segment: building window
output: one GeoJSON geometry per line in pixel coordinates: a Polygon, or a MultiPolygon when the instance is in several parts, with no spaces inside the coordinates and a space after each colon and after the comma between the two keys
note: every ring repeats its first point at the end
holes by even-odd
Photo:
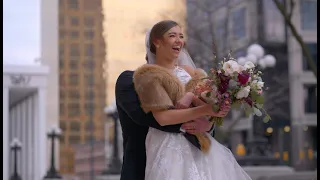
{"type": "Polygon", "coordinates": [[[60,56],[59,59],[59,68],[62,68],[60,69],[64,68],[64,61],[63,57],[60,56]]]}
{"type": "Polygon", "coordinates": [[[65,132],[66,130],[66,121],[62,120],[59,121],[59,126],[62,132],[65,132]]]}
{"type": "Polygon", "coordinates": [[[86,94],[86,99],[89,101],[94,101],[94,98],[95,94],[93,89],[91,89],[87,91],[86,94]]]}
{"type": "Polygon", "coordinates": [[[71,26],[78,26],[79,24],[79,19],[78,18],[73,16],[74,17],[70,17],[70,22],[71,26]]]}
{"type": "Polygon", "coordinates": [[[300,8],[301,14],[301,28],[304,30],[316,30],[317,28],[317,1],[315,0],[301,0],[300,8]]]}
{"type": "Polygon", "coordinates": [[[80,135],[79,134],[77,135],[70,135],[69,138],[69,143],[72,144],[79,144],[80,142],[80,135]]]}
{"type": "Polygon", "coordinates": [[[65,31],[62,29],[60,29],[59,32],[59,37],[60,39],[64,39],[65,37],[65,31]]]}
{"type": "Polygon", "coordinates": [[[87,120],[87,122],[85,124],[85,129],[88,133],[89,132],[93,129],[94,131],[94,122],[91,120],[87,120]]]}
{"type": "Polygon", "coordinates": [[[80,94],[78,90],[69,90],[69,94],[68,95],[70,99],[75,100],[79,99],[80,98],[80,94]]]}
{"type": "Polygon", "coordinates": [[[238,40],[242,39],[246,37],[246,8],[244,7],[239,9],[238,9],[233,12],[232,15],[232,27],[233,37],[237,40],[238,40]]]}
{"type": "Polygon", "coordinates": [[[68,8],[76,10],[77,8],[78,10],[78,0],[68,0],[68,8]]]}
{"type": "Polygon", "coordinates": [[[87,86],[93,86],[94,84],[94,74],[92,73],[85,75],[85,79],[86,79],[87,86]]]}
{"type": "Polygon", "coordinates": [[[64,99],[65,98],[65,94],[63,89],[60,89],[59,91],[59,95],[60,99],[64,99]]]}
{"type": "Polygon", "coordinates": [[[70,56],[76,56],[76,57],[80,55],[79,45],[77,44],[71,44],[70,47],[70,56]]]}
{"type": "Polygon", "coordinates": [[[84,3],[84,7],[85,11],[92,11],[99,12],[101,11],[102,1],[100,0],[94,0],[88,1],[84,0],[83,3],[84,3]]]}
{"type": "Polygon", "coordinates": [[[83,65],[84,65],[85,68],[90,69],[94,69],[95,65],[95,62],[93,60],[89,60],[89,59],[85,61],[83,65]]]}
{"type": "Polygon", "coordinates": [[[63,26],[65,22],[64,19],[65,21],[64,17],[65,16],[60,15],[59,18],[59,25],[62,26],[63,26]]]}
{"type": "MultiPolygon", "coordinates": [[[[312,57],[315,62],[316,67],[317,65],[317,43],[306,43],[306,45],[312,57]]],[[[303,59],[302,57],[303,63],[303,70],[311,70],[311,69],[308,64],[306,57],[303,54],[303,59]]]]}
{"type": "Polygon", "coordinates": [[[77,70],[78,66],[78,61],[74,60],[70,60],[69,63],[69,65],[70,69],[75,70],[77,70]]]}
{"type": "Polygon", "coordinates": [[[75,103],[71,103],[69,104],[68,105],[68,116],[71,117],[77,116],[80,115],[80,109],[79,104],[75,103]]]}
{"type": "Polygon", "coordinates": [[[69,75],[69,82],[71,86],[75,86],[79,84],[79,78],[78,74],[75,74],[73,73],[69,75]]]}
{"type": "Polygon", "coordinates": [[[94,18],[92,17],[87,16],[85,17],[84,18],[84,23],[85,27],[93,28],[94,26],[94,18]]]}
{"type": "Polygon", "coordinates": [[[62,103],[60,103],[59,108],[59,114],[63,116],[64,114],[65,116],[65,105],[62,103]]]}
{"type": "MultiPolygon", "coordinates": [[[[263,8],[262,13],[263,11],[263,17],[262,22],[263,20],[264,40],[270,42],[285,43],[285,25],[283,17],[274,2],[269,0],[263,0],[263,8]]],[[[280,3],[284,5],[284,0],[279,0],[280,3]]]]}
{"type": "Polygon", "coordinates": [[[78,39],[79,37],[79,32],[77,31],[71,31],[70,34],[71,39],[78,39]]]}
{"type": "Polygon", "coordinates": [[[94,56],[94,48],[93,44],[86,44],[85,47],[85,56],[92,57],[94,56]]]}
{"type": "Polygon", "coordinates": [[[317,113],[317,85],[309,85],[309,84],[304,86],[305,96],[305,113],[317,113]]]}
{"type": "Polygon", "coordinates": [[[94,39],[94,31],[92,30],[88,30],[90,31],[86,31],[84,32],[84,36],[86,40],[90,40],[94,39]]]}
{"type": "Polygon", "coordinates": [[[59,0],[59,7],[62,8],[64,7],[64,0],[59,0]]]}
{"type": "Polygon", "coordinates": [[[70,131],[77,132],[81,131],[80,130],[80,123],[77,121],[71,121],[70,124],[70,131]]]}
{"type": "Polygon", "coordinates": [[[62,132],[59,138],[59,142],[62,146],[65,142],[65,134],[63,133],[62,132]]]}
{"type": "Polygon", "coordinates": [[[85,103],[85,109],[88,115],[92,115],[94,113],[94,109],[95,105],[94,107],[94,102],[87,102],[89,103],[85,103]]]}
{"type": "Polygon", "coordinates": [[[59,84],[62,86],[66,85],[65,84],[65,78],[64,74],[60,74],[59,77],[59,84]]]}
{"type": "Polygon", "coordinates": [[[64,45],[63,44],[59,44],[59,56],[64,56],[64,45]]]}
{"type": "MultiPolygon", "coordinates": [[[[95,137],[90,135],[86,135],[85,137],[85,141],[88,143],[92,141],[93,140],[95,140],[95,137]]],[[[89,130],[89,132],[90,132],[90,131],[89,130]]]]}

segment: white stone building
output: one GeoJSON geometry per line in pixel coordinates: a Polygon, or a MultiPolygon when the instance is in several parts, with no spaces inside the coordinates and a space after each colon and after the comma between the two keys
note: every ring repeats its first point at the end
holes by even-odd
{"type": "Polygon", "coordinates": [[[46,172],[49,159],[47,152],[47,140],[46,131],[49,124],[47,122],[47,89],[49,68],[45,66],[35,65],[4,65],[3,70],[3,179],[8,179],[13,172],[13,154],[10,150],[10,143],[14,138],[18,138],[22,144],[22,148],[18,155],[18,171],[23,180],[39,180],[43,178],[46,172]]]}

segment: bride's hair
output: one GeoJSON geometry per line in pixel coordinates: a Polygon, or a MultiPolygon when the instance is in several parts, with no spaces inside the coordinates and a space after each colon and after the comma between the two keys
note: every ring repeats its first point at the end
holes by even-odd
{"type": "Polygon", "coordinates": [[[152,27],[150,34],[149,43],[150,51],[154,54],[156,54],[156,48],[153,42],[156,39],[161,39],[162,37],[167,31],[176,26],[180,26],[179,25],[177,22],[170,20],[164,20],[159,22],[152,27]]]}

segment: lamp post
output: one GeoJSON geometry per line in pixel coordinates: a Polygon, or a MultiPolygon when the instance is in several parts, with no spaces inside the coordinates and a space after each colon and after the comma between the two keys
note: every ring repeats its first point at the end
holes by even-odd
{"type": "Polygon", "coordinates": [[[22,180],[20,176],[17,171],[17,153],[20,149],[21,151],[21,146],[22,146],[21,142],[16,138],[15,137],[11,143],[10,147],[13,152],[14,156],[14,171],[10,178],[10,180],[22,180]]]}
{"type": "Polygon", "coordinates": [[[121,172],[121,162],[119,158],[118,138],[118,123],[117,121],[119,117],[118,114],[115,101],[111,104],[111,105],[105,108],[104,111],[107,115],[113,119],[114,123],[114,138],[112,150],[112,155],[111,160],[109,164],[107,169],[105,169],[102,173],[102,175],[113,175],[120,174],[121,172]]]}
{"type": "MultiPolygon", "coordinates": [[[[239,159],[239,164],[244,165],[260,165],[275,164],[279,164],[279,160],[273,157],[269,151],[268,153],[268,143],[267,139],[263,135],[263,124],[262,120],[257,120],[260,118],[253,115],[252,127],[249,131],[248,142],[247,156],[239,159]]],[[[272,55],[265,55],[265,52],[262,46],[258,44],[253,44],[248,47],[246,57],[239,57],[237,61],[240,65],[244,65],[247,61],[251,61],[254,64],[260,69],[273,68],[276,63],[276,58],[272,55]]]]}
{"type": "Polygon", "coordinates": [[[249,46],[247,50],[247,56],[245,57],[239,57],[238,60],[237,60],[240,65],[244,65],[246,63],[244,62],[250,61],[257,66],[262,69],[271,68],[275,67],[276,62],[276,58],[272,55],[268,54],[269,55],[264,55],[264,50],[262,46],[258,44],[253,44],[249,46]]]}
{"type": "Polygon", "coordinates": [[[48,138],[51,139],[51,165],[48,171],[47,172],[46,177],[45,175],[44,179],[62,179],[62,178],[57,171],[55,167],[55,139],[60,137],[61,133],[61,132],[60,128],[54,126],[50,128],[47,134],[48,138]]]}

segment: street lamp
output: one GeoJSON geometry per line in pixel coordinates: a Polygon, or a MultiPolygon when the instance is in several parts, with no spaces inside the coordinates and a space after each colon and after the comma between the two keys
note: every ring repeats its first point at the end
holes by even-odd
{"type": "Polygon", "coordinates": [[[48,138],[51,139],[51,164],[50,168],[47,172],[46,177],[45,175],[44,179],[62,179],[62,178],[57,171],[55,167],[55,139],[60,137],[61,133],[60,127],[52,126],[49,130],[47,134],[48,138]]]}
{"type": "MultiPolygon", "coordinates": [[[[249,133],[248,140],[248,145],[247,156],[238,159],[239,164],[244,165],[258,165],[275,164],[279,164],[279,160],[273,157],[269,151],[268,153],[268,143],[267,139],[263,135],[263,125],[262,121],[256,120],[259,118],[254,115],[252,123],[252,127],[249,133]]],[[[247,61],[251,61],[254,64],[259,68],[264,69],[269,68],[273,68],[276,63],[276,58],[272,55],[265,55],[265,51],[261,45],[257,44],[253,44],[248,47],[246,57],[239,57],[237,60],[240,65],[244,65],[247,61]]]]}
{"type": "Polygon", "coordinates": [[[262,69],[268,68],[272,68],[275,66],[276,62],[276,58],[272,55],[266,54],[268,55],[264,55],[264,50],[262,46],[258,44],[253,44],[249,46],[247,50],[247,56],[245,57],[239,57],[238,60],[237,60],[240,65],[244,65],[246,63],[244,62],[250,61],[262,69]]]}
{"type": "Polygon", "coordinates": [[[12,151],[13,151],[14,157],[14,171],[11,177],[10,176],[10,180],[21,180],[21,178],[17,171],[17,153],[20,149],[21,151],[21,146],[22,146],[21,142],[16,138],[14,138],[13,141],[12,141],[10,146],[12,151]]]}
{"type": "Polygon", "coordinates": [[[102,175],[113,175],[120,174],[121,172],[121,162],[119,158],[118,139],[118,123],[117,121],[119,117],[118,114],[115,101],[111,104],[111,105],[105,108],[104,111],[107,115],[108,116],[112,118],[114,122],[114,139],[113,144],[111,161],[110,162],[107,169],[105,169],[102,173],[102,175]]]}

